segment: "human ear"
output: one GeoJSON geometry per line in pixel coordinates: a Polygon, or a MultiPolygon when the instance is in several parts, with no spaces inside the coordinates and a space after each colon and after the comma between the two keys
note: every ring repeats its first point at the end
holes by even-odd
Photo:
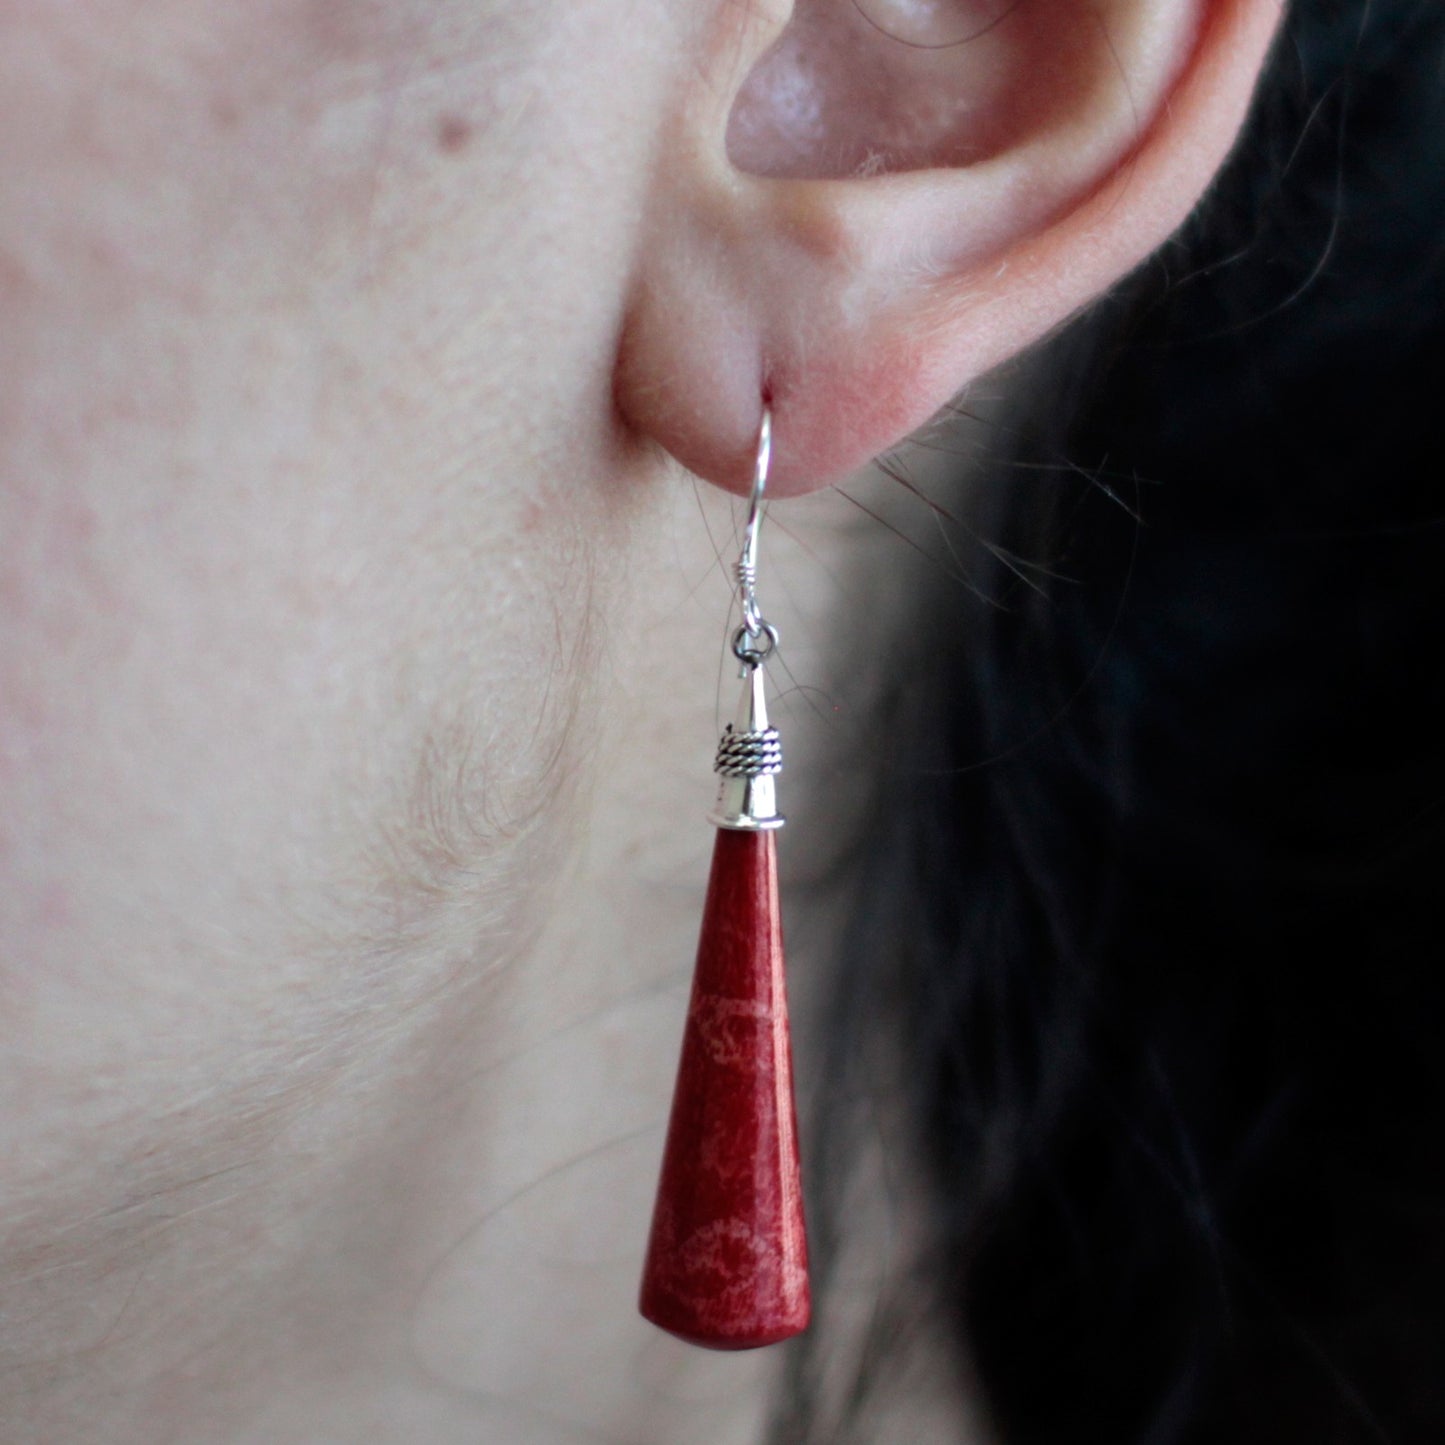
{"type": "Polygon", "coordinates": [[[708,21],[693,28],[673,111],[660,127],[649,201],[617,359],[616,394],[622,419],[704,478],[737,490],[747,485],[762,398],[774,411],[774,496],[837,481],[928,419],[968,382],[1069,318],[1165,240],[1198,200],[1237,136],[1281,13],[1280,0],[796,0],[699,0],[708,21]]]}

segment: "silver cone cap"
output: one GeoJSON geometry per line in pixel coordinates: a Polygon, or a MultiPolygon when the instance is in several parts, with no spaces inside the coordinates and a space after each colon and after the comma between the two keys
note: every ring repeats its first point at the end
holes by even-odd
{"type": "Polygon", "coordinates": [[[735,720],[722,734],[714,767],[721,778],[716,804],[708,819],[719,827],[740,830],[767,830],[781,827],[785,820],[776,810],[776,776],[782,769],[781,748],[777,731],[769,725],[764,688],[764,669],[760,667],[748,667],[735,720]]]}

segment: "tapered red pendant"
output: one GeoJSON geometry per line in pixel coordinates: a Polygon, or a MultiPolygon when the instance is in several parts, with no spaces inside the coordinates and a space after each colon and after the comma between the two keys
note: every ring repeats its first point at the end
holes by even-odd
{"type": "Polygon", "coordinates": [[[722,1349],[744,1349],[777,1342],[805,1329],[811,1310],[784,976],[774,830],[720,828],[717,832],[692,992],[641,1291],[640,1310],[650,1321],[692,1343],[722,1349]]]}
{"type": "Polygon", "coordinates": [[[794,1103],[776,860],[776,830],[783,825],[773,784],[783,765],[778,734],[768,723],[763,670],[780,637],[758,608],[756,589],[758,542],[771,448],[771,414],[764,405],[744,547],[735,569],[742,622],[731,642],[744,681],[737,714],[720,741],[714,767],[721,780],[712,820],[718,826],[687,1021],[643,1276],[640,1309],[649,1320],[691,1343],[721,1349],[742,1349],[776,1343],[805,1329],[811,1309],[794,1103]]]}

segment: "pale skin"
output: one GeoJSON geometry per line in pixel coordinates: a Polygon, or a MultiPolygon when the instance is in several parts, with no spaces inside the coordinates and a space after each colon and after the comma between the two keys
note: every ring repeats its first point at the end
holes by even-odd
{"type": "MultiPolygon", "coordinates": [[[[751,1442],[765,1412],[769,1357],[704,1355],[655,1335],[631,1310],[707,851],[708,759],[716,731],[732,498],[747,482],[764,391],[774,404],[777,505],[761,584],[798,680],[866,715],[871,683],[844,697],[845,651],[883,643],[907,600],[874,529],[820,494],[926,420],[957,391],[1064,320],[1166,238],[1195,202],[1235,137],[1278,17],[1274,0],[1104,0],[1092,6],[879,0],[862,23],[852,1],[580,0],[97,4],[0,10],[0,1289],[0,1432],[7,1441],[751,1442]]],[[[787,880],[819,875],[859,800],[830,786],[846,736],[823,710],[793,707],[788,811],[798,820],[787,880]]]]}

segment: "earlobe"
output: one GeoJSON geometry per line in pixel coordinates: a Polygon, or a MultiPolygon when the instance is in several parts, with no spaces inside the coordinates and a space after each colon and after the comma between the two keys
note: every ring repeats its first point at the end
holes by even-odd
{"type": "Polygon", "coordinates": [[[663,133],[652,202],[617,366],[621,414],[700,476],[738,491],[745,487],[762,396],[775,413],[774,496],[835,482],[916,428],[973,379],[1068,318],[1161,243],[1187,214],[1234,142],[1279,17],[1280,0],[1106,0],[1094,6],[1058,6],[1047,0],[801,0],[786,27],[757,11],[748,39],[699,58],[696,80],[663,133]]]}

